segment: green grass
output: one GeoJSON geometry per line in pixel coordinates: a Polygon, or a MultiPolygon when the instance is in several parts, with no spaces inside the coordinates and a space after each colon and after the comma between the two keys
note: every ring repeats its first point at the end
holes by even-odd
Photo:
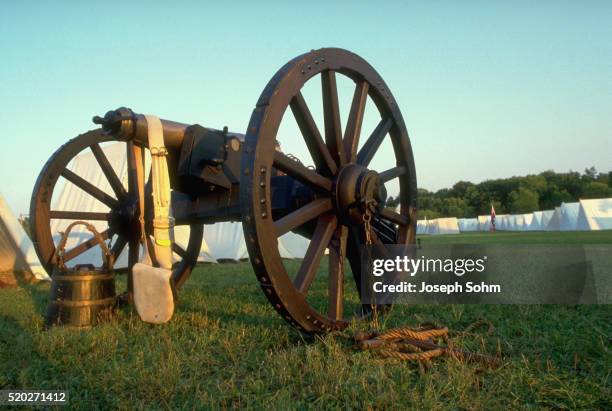
{"type": "MultiPolygon", "coordinates": [[[[492,370],[446,358],[435,359],[429,372],[421,372],[417,364],[380,361],[372,353],[356,351],[346,334],[372,326],[363,322],[353,323],[347,333],[338,333],[312,339],[301,336],[286,325],[265,300],[248,263],[199,266],[181,293],[178,309],[172,321],[164,326],[145,325],[128,309],[121,310],[111,322],[86,331],[57,328],[44,332],[42,318],[47,302],[49,285],[41,284],[0,291],[0,388],[43,389],[69,389],[72,407],[83,409],[209,409],[242,407],[259,409],[328,408],[496,409],[537,408],[560,409],[611,409],[610,373],[611,369],[610,342],[612,318],[609,306],[495,306],[473,305],[437,306],[396,306],[379,326],[387,328],[433,320],[459,332],[477,319],[486,319],[495,325],[495,333],[453,339],[458,347],[504,357],[501,369],[492,370]]],[[[576,238],[566,233],[500,233],[431,237],[423,237],[423,243],[455,241],[479,242],[484,235],[487,241],[514,243],[566,242],[576,238]]],[[[581,237],[581,242],[612,243],[612,233],[590,233],[581,237]]]]}

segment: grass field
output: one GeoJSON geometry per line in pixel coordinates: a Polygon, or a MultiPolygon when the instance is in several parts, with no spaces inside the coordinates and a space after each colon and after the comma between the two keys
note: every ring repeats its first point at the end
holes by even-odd
{"type": "MultiPolygon", "coordinates": [[[[56,328],[44,332],[42,318],[47,302],[49,285],[41,284],[0,290],[0,388],[43,389],[69,389],[72,406],[82,409],[210,409],[240,407],[262,409],[390,408],[439,409],[612,409],[610,373],[612,368],[610,349],[612,316],[611,306],[496,306],[474,305],[436,306],[397,306],[378,324],[382,329],[434,320],[457,332],[478,319],[490,321],[495,327],[494,333],[452,338],[457,346],[503,358],[503,366],[495,371],[445,358],[434,359],[431,370],[422,372],[417,364],[382,361],[370,352],[356,351],[349,336],[352,332],[371,327],[365,322],[353,323],[347,333],[336,333],[320,338],[305,338],[288,327],[268,304],[260,290],[248,263],[199,266],[182,291],[178,309],[171,323],[161,326],[144,325],[128,308],[123,310],[110,322],[87,331],[56,328]]],[[[510,233],[423,237],[423,244],[452,242],[547,243],[612,243],[612,232],[589,233],[510,233]]]]}

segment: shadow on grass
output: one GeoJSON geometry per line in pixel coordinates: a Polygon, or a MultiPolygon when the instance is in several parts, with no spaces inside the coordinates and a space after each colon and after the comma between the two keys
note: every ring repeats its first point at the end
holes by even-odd
{"type": "Polygon", "coordinates": [[[39,283],[25,286],[23,288],[30,298],[33,304],[36,313],[40,315],[43,318],[45,318],[47,309],[50,299],[50,291],[49,287],[44,284],[39,283]]]}
{"type": "Polygon", "coordinates": [[[33,337],[34,330],[31,328],[24,328],[17,319],[2,315],[0,318],[0,362],[1,366],[0,379],[0,389],[21,389],[30,388],[27,381],[22,380],[27,379],[33,365],[38,369],[53,369],[52,364],[47,361],[47,359],[40,355],[33,337]]]}

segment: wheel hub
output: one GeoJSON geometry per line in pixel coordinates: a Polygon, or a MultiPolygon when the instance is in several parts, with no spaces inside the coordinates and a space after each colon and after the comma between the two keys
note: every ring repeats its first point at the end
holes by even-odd
{"type": "Polygon", "coordinates": [[[372,214],[376,212],[385,205],[387,194],[386,189],[377,172],[356,164],[350,164],[343,167],[338,174],[336,181],[336,201],[340,216],[344,220],[359,224],[364,221],[363,216],[366,212],[372,214]]]}
{"type": "Polygon", "coordinates": [[[126,202],[119,208],[111,211],[109,222],[109,227],[112,231],[112,232],[120,235],[126,238],[130,238],[136,235],[140,236],[141,226],[138,217],[138,205],[135,203],[126,202]]]}

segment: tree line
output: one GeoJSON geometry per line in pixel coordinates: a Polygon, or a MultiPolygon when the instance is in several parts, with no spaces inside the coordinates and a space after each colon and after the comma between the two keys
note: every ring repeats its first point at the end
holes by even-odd
{"type": "MultiPolygon", "coordinates": [[[[605,173],[598,172],[594,167],[585,169],[584,173],[571,171],[564,173],[557,173],[551,170],[536,175],[518,176],[500,179],[487,180],[477,184],[467,181],[459,181],[451,188],[446,188],[433,192],[423,189],[418,189],[419,218],[430,218],[447,217],[468,218],[490,213],[491,203],[494,206],[497,214],[511,214],[528,213],[533,211],[553,209],[563,202],[574,202],[580,199],[612,197],[612,171],[605,173]]],[[[386,205],[393,208],[398,204],[399,198],[390,197],[386,205]]]]}

